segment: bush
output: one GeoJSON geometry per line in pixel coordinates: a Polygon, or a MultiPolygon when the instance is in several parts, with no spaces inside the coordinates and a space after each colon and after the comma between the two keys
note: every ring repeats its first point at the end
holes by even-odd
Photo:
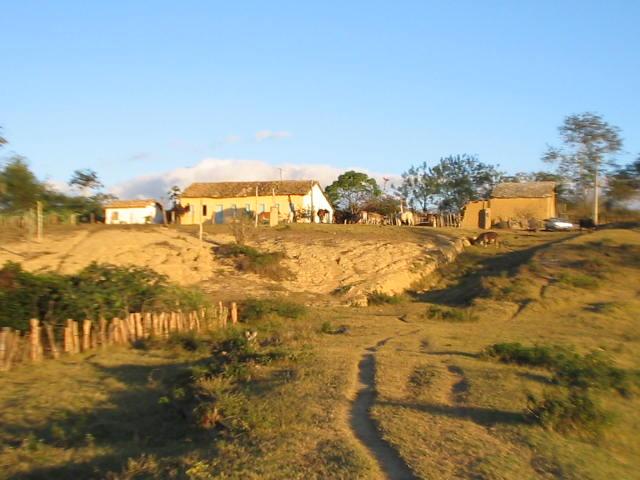
{"type": "Polygon", "coordinates": [[[262,252],[250,246],[239,244],[228,244],[221,246],[218,250],[218,254],[235,258],[236,268],[241,271],[254,273],[275,280],[285,280],[294,278],[293,273],[285,267],[280,264],[281,260],[285,258],[283,252],[262,252]]]}
{"type": "Polygon", "coordinates": [[[594,435],[598,433],[608,420],[606,414],[589,394],[587,390],[578,388],[570,388],[567,394],[561,393],[550,394],[546,393],[541,400],[532,395],[528,395],[528,407],[530,418],[544,427],[561,432],[579,431],[594,435]]]}
{"type": "Polygon", "coordinates": [[[371,305],[394,304],[398,304],[402,302],[402,298],[397,295],[390,295],[379,291],[375,291],[371,292],[367,295],[368,304],[371,305]]]}
{"type": "Polygon", "coordinates": [[[567,386],[584,388],[591,387],[605,389],[613,388],[623,395],[630,395],[634,383],[638,383],[638,376],[619,368],[615,367],[609,358],[598,352],[594,352],[584,356],[580,355],[568,348],[557,346],[538,346],[526,347],[518,343],[502,343],[493,345],[484,350],[485,355],[496,358],[503,362],[546,368],[554,372],[554,381],[567,386]]]}
{"type": "Polygon", "coordinates": [[[477,316],[472,313],[469,309],[461,309],[453,308],[447,309],[435,306],[429,306],[426,311],[426,317],[435,320],[451,322],[473,322],[478,320],[477,316]]]}
{"type": "Polygon", "coordinates": [[[7,326],[26,331],[30,317],[55,323],[61,323],[70,318],[77,320],[120,317],[132,312],[177,310],[175,309],[194,310],[206,304],[205,296],[198,290],[188,289],[170,284],[165,276],[159,274],[150,269],[131,266],[116,266],[93,263],[76,274],[66,275],[51,273],[36,274],[24,271],[19,264],[9,262],[0,269],[0,326],[7,326]]]}
{"type": "Polygon", "coordinates": [[[259,320],[274,315],[282,318],[293,319],[303,318],[307,312],[307,308],[303,305],[283,299],[248,299],[241,304],[239,310],[239,314],[242,320],[249,322],[259,320]]]}
{"type": "Polygon", "coordinates": [[[563,273],[558,279],[559,282],[573,287],[585,289],[594,289],[598,288],[599,284],[599,279],[590,275],[582,274],[573,274],[563,273]]]}

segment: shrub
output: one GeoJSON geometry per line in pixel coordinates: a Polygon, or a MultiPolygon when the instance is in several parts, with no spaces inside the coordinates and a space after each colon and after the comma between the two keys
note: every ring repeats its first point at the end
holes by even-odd
{"type": "Polygon", "coordinates": [[[554,381],[567,386],[584,388],[591,387],[605,389],[613,388],[623,395],[629,395],[634,384],[638,382],[638,376],[614,366],[611,360],[601,353],[595,352],[583,356],[566,347],[556,346],[537,346],[526,347],[518,343],[502,343],[493,345],[484,350],[484,354],[498,359],[503,362],[546,368],[554,372],[554,381]]]}
{"type": "Polygon", "coordinates": [[[531,419],[544,427],[561,432],[579,431],[593,435],[598,433],[608,420],[607,415],[585,389],[575,388],[570,388],[568,393],[546,393],[541,400],[532,395],[528,395],[528,410],[531,419]]]}
{"type": "Polygon", "coordinates": [[[93,263],[76,274],[66,275],[51,273],[41,273],[37,274],[24,271],[19,264],[9,262],[0,269],[0,326],[7,326],[18,329],[27,330],[29,318],[36,318],[60,324],[70,317],[77,320],[86,318],[96,320],[101,317],[108,319],[119,316],[124,316],[132,312],[173,310],[178,309],[193,310],[207,304],[203,292],[170,284],[165,276],[159,274],[150,269],[132,266],[117,266],[93,263]]]}
{"type": "Polygon", "coordinates": [[[228,244],[222,246],[218,249],[218,253],[224,256],[234,257],[237,270],[254,273],[275,280],[285,280],[294,278],[293,273],[279,263],[284,259],[284,253],[280,252],[262,252],[250,246],[239,244],[228,244]]]}
{"type": "Polygon", "coordinates": [[[585,274],[575,274],[563,273],[558,279],[559,282],[573,287],[585,289],[594,289],[598,288],[599,284],[599,280],[595,277],[585,274]]]}
{"type": "Polygon", "coordinates": [[[429,306],[426,311],[426,317],[430,319],[451,322],[473,322],[478,320],[477,316],[472,313],[469,309],[445,308],[434,306],[429,306]]]}
{"type": "Polygon", "coordinates": [[[283,299],[249,299],[240,304],[239,314],[243,320],[249,322],[263,319],[269,316],[273,315],[284,318],[293,319],[301,318],[307,314],[307,308],[303,305],[283,299]]]}
{"type": "Polygon", "coordinates": [[[390,295],[383,292],[377,291],[372,291],[367,296],[368,304],[371,305],[394,304],[398,304],[402,302],[402,298],[397,295],[390,295]]]}

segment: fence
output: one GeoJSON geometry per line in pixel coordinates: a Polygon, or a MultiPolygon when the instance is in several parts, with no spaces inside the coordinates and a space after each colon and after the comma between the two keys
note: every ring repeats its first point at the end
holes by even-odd
{"type": "Polygon", "coordinates": [[[17,364],[32,363],[39,362],[46,358],[57,359],[62,355],[68,355],[107,347],[113,345],[129,345],[138,340],[153,338],[163,339],[175,332],[202,332],[226,327],[228,323],[236,324],[238,320],[237,306],[235,302],[228,308],[219,302],[218,306],[209,312],[205,308],[187,313],[181,311],[165,313],[131,313],[125,319],[114,318],[109,322],[101,318],[97,323],[87,319],[80,323],[71,319],[63,326],[58,326],[56,330],[50,323],[42,323],[37,319],[31,319],[29,332],[22,333],[5,326],[0,331],[0,370],[8,371],[17,364]]]}

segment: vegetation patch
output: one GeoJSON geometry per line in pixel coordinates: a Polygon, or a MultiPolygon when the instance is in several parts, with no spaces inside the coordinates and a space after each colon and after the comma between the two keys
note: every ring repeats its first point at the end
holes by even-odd
{"type": "Polygon", "coordinates": [[[217,252],[220,255],[234,258],[236,267],[239,271],[255,273],[272,280],[290,280],[295,278],[294,274],[280,263],[286,256],[281,252],[262,252],[253,247],[237,243],[220,246],[217,252]]]}
{"type": "Polygon", "coordinates": [[[593,352],[583,356],[569,348],[558,346],[545,346],[537,345],[528,347],[518,343],[499,343],[485,349],[484,354],[490,357],[496,358],[505,363],[512,363],[523,365],[546,368],[554,372],[554,382],[571,387],[587,388],[591,387],[603,389],[613,389],[624,395],[630,395],[634,385],[638,383],[639,378],[638,374],[614,366],[611,360],[600,352],[593,352]]]}
{"type": "Polygon", "coordinates": [[[242,320],[248,322],[259,320],[272,316],[288,319],[302,319],[307,313],[307,309],[304,305],[279,298],[271,299],[254,299],[246,299],[240,306],[239,313],[242,320]]]}
{"type": "Polygon", "coordinates": [[[428,387],[432,384],[437,375],[437,373],[433,366],[426,364],[415,366],[410,376],[408,382],[411,393],[415,396],[419,395],[428,387]]]}
{"type": "Polygon", "coordinates": [[[404,299],[398,295],[390,295],[380,291],[375,291],[368,293],[367,298],[368,304],[371,305],[397,304],[401,303],[404,299]]]}
{"type": "Polygon", "coordinates": [[[0,326],[6,326],[26,331],[30,317],[57,324],[62,323],[68,319],[91,319],[123,317],[131,313],[152,311],[195,310],[207,304],[204,294],[196,289],[183,287],[169,283],[167,277],[147,268],[131,266],[118,266],[93,263],[74,275],[64,275],[53,273],[31,273],[23,270],[19,263],[7,262],[0,270],[0,326]]]}
{"type": "Polygon", "coordinates": [[[528,394],[528,408],[530,419],[546,428],[565,433],[569,432],[586,433],[590,435],[598,435],[610,418],[589,394],[588,390],[579,388],[570,388],[567,392],[545,393],[541,399],[528,394]]]}
{"type": "Polygon", "coordinates": [[[599,288],[600,281],[598,278],[591,275],[585,274],[578,274],[563,273],[558,277],[558,281],[563,284],[573,287],[577,288],[593,290],[599,288]]]}
{"type": "Polygon", "coordinates": [[[447,308],[433,305],[428,307],[425,313],[426,318],[434,320],[449,322],[474,322],[478,320],[478,317],[467,308],[447,308]]]}

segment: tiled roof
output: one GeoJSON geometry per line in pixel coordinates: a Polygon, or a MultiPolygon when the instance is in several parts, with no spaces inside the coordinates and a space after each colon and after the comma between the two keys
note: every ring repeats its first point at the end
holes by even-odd
{"type": "Polygon", "coordinates": [[[317,182],[312,180],[287,180],[283,181],[264,181],[242,182],[223,182],[201,183],[194,183],[185,189],[181,196],[183,198],[200,198],[198,197],[213,198],[250,197],[256,195],[256,187],[258,187],[258,195],[263,196],[272,195],[273,192],[277,195],[306,195],[317,182]]]}
{"type": "Polygon", "coordinates": [[[159,203],[153,199],[134,199],[132,200],[114,200],[105,205],[105,208],[142,208],[159,203]]]}
{"type": "Polygon", "coordinates": [[[494,198],[532,198],[549,197],[553,195],[556,185],[556,183],[552,181],[541,181],[537,182],[507,182],[496,185],[493,190],[491,196],[494,198]]]}

